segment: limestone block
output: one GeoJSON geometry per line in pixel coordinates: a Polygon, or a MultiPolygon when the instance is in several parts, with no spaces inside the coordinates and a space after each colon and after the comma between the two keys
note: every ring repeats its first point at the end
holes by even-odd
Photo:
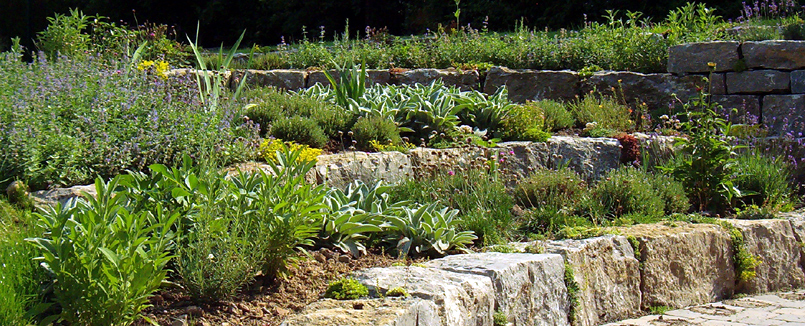
{"type": "MultiPolygon", "coordinates": [[[[299,70],[250,70],[248,72],[246,84],[253,86],[272,87],[289,90],[297,90],[305,87],[306,72],[299,70]]],[[[229,87],[233,88],[237,87],[244,75],[244,70],[233,72],[229,87]]]]}
{"type": "MultiPolygon", "coordinates": [[[[365,86],[380,85],[386,85],[390,83],[390,78],[391,76],[388,70],[366,70],[367,76],[365,82],[365,86]]],[[[309,72],[307,78],[306,87],[311,87],[318,83],[327,86],[330,84],[323,71],[318,70],[309,72]]],[[[340,73],[336,70],[330,70],[328,71],[337,82],[340,80],[340,73]]]]}
{"type": "Polygon", "coordinates": [[[646,74],[631,72],[600,72],[588,78],[581,83],[581,90],[584,95],[594,91],[613,96],[613,87],[620,95],[621,90],[626,101],[632,102],[636,99],[646,103],[650,111],[668,108],[671,103],[675,101],[674,94],[682,101],[686,101],[698,95],[698,90],[706,86],[702,76],[691,75],[687,76],[676,76],[669,74],[646,74]]]}
{"type": "Polygon", "coordinates": [[[427,175],[436,172],[444,172],[449,170],[458,171],[472,168],[485,166],[485,161],[493,154],[492,149],[472,147],[473,148],[450,148],[444,149],[422,148],[417,148],[410,151],[408,155],[414,168],[414,173],[418,175],[427,175]]]}
{"type": "Polygon", "coordinates": [[[360,180],[369,185],[377,180],[382,180],[388,183],[394,183],[412,177],[412,164],[408,155],[398,152],[380,152],[376,153],[354,152],[325,155],[320,155],[314,169],[316,182],[343,189],[355,180],[360,180]]]}
{"type": "Polygon", "coordinates": [[[805,42],[799,41],[778,41],[745,42],[742,46],[742,51],[747,67],[751,69],[760,68],[771,69],[792,70],[805,68],[805,42]]]}
{"type": "Polygon", "coordinates": [[[427,85],[436,80],[440,80],[448,87],[453,86],[458,88],[463,91],[466,91],[480,88],[480,76],[477,70],[469,70],[461,71],[453,69],[415,69],[397,73],[391,73],[391,83],[399,85],[407,85],[422,84],[427,85]]]}
{"type": "Polygon", "coordinates": [[[762,108],[762,122],[769,130],[769,135],[777,135],[781,136],[789,133],[795,137],[801,137],[798,133],[805,133],[805,95],[801,94],[793,95],[768,95],[763,97],[762,108]]]}
{"type": "Polygon", "coordinates": [[[673,46],[669,48],[668,66],[668,72],[675,74],[702,73],[706,73],[710,71],[709,62],[716,63],[715,71],[721,72],[726,71],[731,71],[738,60],[738,52],[739,42],[731,41],[726,41],[722,42],[689,43],[673,46]]]}
{"type": "Polygon", "coordinates": [[[790,77],[788,72],[784,72],[773,70],[752,70],[754,71],[734,72],[730,72],[726,74],[726,89],[729,94],[755,94],[784,93],[790,91],[790,77]]]}
{"type": "Polygon", "coordinates": [[[548,163],[548,167],[555,168],[566,165],[577,172],[588,181],[598,179],[611,170],[620,167],[620,156],[621,150],[619,142],[615,139],[607,138],[582,138],[562,136],[554,136],[544,143],[533,143],[539,149],[544,148],[543,152],[550,153],[548,163]]]}
{"type": "Polygon", "coordinates": [[[783,219],[777,220],[726,220],[740,230],[744,237],[745,243],[749,252],[759,258],[761,262],[756,268],[756,276],[747,282],[741,285],[740,290],[746,293],[762,293],[800,288],[805,286],[805,275],[800,264],[802,251],[790,221],[783,219]]]}
{"type": "Polygon", "coordinates": [[[354,277],[369,288],[370,293],[384,292],[391,288],[402,287],[406,289],[412,297],[435,302],[438,307],[437,311],[442,325],[475,326],[492,326],[492,318],[494,313],[495,295],[491,279],[484,276],[456,273],[433,268],[413,267],[390,267],[388,268],[372,268],[354,273],[354,277]]]}
{"type": "Polygon", "coordinates": [[[507,87],[509,99],[514,102],[523,103],[527,100],[537,100],[542,99],[563,100],[567,101],[572,100],[579,94],[579,84],[580,80],[577,72],[567,71],[545,71],[523,70],[514,70],[503,67],[494,67],[489,70],[486,78],[483,91],[488,94],[494,94],[502,85],[507,87]]]}
{"type": "Polygon", "coordinates": [[[574,277],[580,289],[578,294],[579,304],[575,308],[575,326],[592,326],[633,317],[640,312],[641,299],[639,262],[634,256],[634,251],[631,245],[624,236],[609,236],[580,240],[547,241],[542,243],[547,253],[561,254],[574,270],[574,277]]]}
{"type": "Polygon", "coordinates": [[[376,325],[391,326],[410,326],[431,325],[438,326],[443,325],[438,315],[436,304],[431,301],[416,299],[385,298],[378,299],[340,300],[324,299],[308,305],[303,311],[284,320],[281,326],[372,326],[376,325]]]}
{"type": "Polygon", "coordinates": [[[31,193],[31,196],[37,206],[54,206],[58,203],[65,204],[68,200],[76,198],[82,198],[86,192],[86,194],[93,197],[97,196],[97,194],[94,183],[89,185],[81,185],[65,188],[58,188],[47,190],[42,190],[31,193]]]}
{"type": "Polygon", "coordinates": [[[450,256],[428,262],[427,266],[458,273],[484,276],[490,278],[494,287],[495,295],[496,309],[505,313],[509,321],[518,326],[547,325],[567,325],[569,304],[564,281],[564,265],[562,257],[558,255],[532,254],[510,254],[491,252],[483,253],[450,256]]]}
{"type": "Polygon", "coordinates": [[[731,297],[735,290],[735,273],[733,265],[733,254],[731,240],[727,231],[718,226],[702,224],[688,224],[681,222],[675,222],[671,225],[657,224],[638,225],[621,229],[623,234],[635,236],[639,243],[640,260],[642,264],[641,282],[642,308],[647,309],[654,306],[664,306],[679,308],[691,305],[707,303],[731,297]]]}

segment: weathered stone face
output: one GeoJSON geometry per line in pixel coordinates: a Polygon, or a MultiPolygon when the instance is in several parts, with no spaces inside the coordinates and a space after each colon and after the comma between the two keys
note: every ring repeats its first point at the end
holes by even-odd
{"type": "Polygon", "coordinates": [[[490,278],[494,287],[496,302],[496,310],[501,311],[507,315],[508,321],[518,325],[528,326],[537,325],[568,325],[568,300],[564,280],[564,265],[562,257],[558,255],[514,254],[508,254],[491,252],[477,254],[455,255],[431,261],[425,264],[430,267],[463,274],[481,275],[490,278]]]}
{"type": "Polygon", "coordinates": [[[805,68],[805,56],[801,55],[805,52],[805,42],[797,41],[763,41],[761,42],[744,42],[742,46],[742,51],[747,67],[751,69],[759,68],[770,69],[792,70],[805,68]]]}
{"type": "Polygon", "coordinates": [[[36,205],[43,206],[54,206],[58,203],[64,204],[71,199],[83,197],[85,193],[90,196],[96,197],[97,194],[94,183],[89,185],[79,185],[67,188],[59,188],[48,190],[43,190],[30,193],[36,205]]]}
{"type": "Polygon", "coordinates": [[[669,47],[668,72],[675,74],[702,73],[710,72],[709,61],[716,64],[714,71],[722,72],[732,70],[735,65],[738,61],[738,52],[739,42],[729,41],[724,42],[690,43],[669,47]]]}
{"type": "MultiPolygon", "coordinates": [[[[366,70],[367,76],[365,82],[365,86],[382,85],[386,85],[390,83],[390,78],[391,76],[388,70],[366,70]]],[[[318,83],[325,86],[331,85],[323,71],[318,70],[309,72],[307,78],[306,87],[311,87],[318,83]]],[[[329,70],[330,75],[338,82],[340,79],[340,73],[336,70],[329,70]]]]}
{"type": "Polygon", "coordinates": [[[625,236],[605,236],[596,238],[581,240],[548,241],[542,242],[546,252],[551,253],[561,254],[574,271],[574,277],[581,290],[577,293],[580,304],[575,307],[575,326],[594,326],[635,316],[640,309],[641,302],[639,262],[634,256],[634,251],[625,236]]]}
{"type": "Polygon", "coordinates": [[[773,70],[752,70],[754,71],[734,72],[730,72],[726,74],[726,89],[728,94],[756,94],[779,93],[790,92],[790,77],[788,72],[784,72],[773,70]]]}
{"type": "Polygon", "coordinates": [[[343,189],[355,180],[360,180],[369,185],[377,180],[382,180],[388,183],[395,183],[413,177],[412,165],[408,155],[398,152],[382,152],[376,153],[353,152],[319,156],[314,170],[316,182],[343,189]]]}
{"type": "Polygon", "coordinates": [[[805,94],[805,70],[797,70],[790,73],[791,92],[794,94],[805,94]]]}
{"type": "Polygon", "coordinates": [[[762,110],[763,114],[762,121],[765,126],[769,129],[770,135],[783,135],[790,133],[795,137],[799,137],[797,133],[805,133],[805,95],[800,94],[794,95],[767,95],[763,97],[763,102],[762,110]]]}
{"type": "Polygon", "coordinates": [[[502,86],[506,86],[508,91],[508,96],[511,101],[519,103],[523,103],[527,100],[538,100],[543,99],[562,100],[567,101],[572,100],[579,95],[579,77],[576,72],[568,71],[544,71],[522,70],[513,70],[503,67],[493,67],[488,72],[483,89],[486,94],[493,94],[502,86]]]}
{"type": "Polygon", "coordinates": [[[438,307],[439,316],[443,325],[480,326],[491,326],[494,312],[495,295],[490,278],[478,275],[454,273],[433,268],[411,267],[392,267],[388,268],[372,268],[354,273],[354,277],[369,288],[370,294],[379,291],[384,292],[395,287],[403,287],[414,297],[435,302],[438,307]]]}
{"type": "Polygon", "coordinates": [[[726,81],[726,74],[722,73],[714,73],[710,75],[709,79],[711,83],[710,94],[715,95],[722,95],[727,94],[726,81]]]}
{"type": "Polygon", "coordinates": [[[611,170],[620,167],[620,144],[616,139],[606,138],[581,138],[558,136],[550,138],[546,143],[534,143],[534,146],[539,149],[544,148],[545,152],[550,153],[547,166],[551,168],[557,168],[565,165],[574,170],[588,181],[601,178],[605,174],[611,170]]]}
{"type": "Polygon", "coordinates": [[[656,306],[665,306],[677,308],[711,302],[731,297],[735,290],[735,276],[732,246],[728,232],[719,226],[700,224],[687,224],[680,222],[674,222],[675,226],[667,226],[662,224],[640,225],[620,229],[623,234],[635,236],[639,243],[640,261],[642,265],[641,280],[642,308],[647,309],[656,306]]]}
{"type": "Polygon", "coordinates": [[[480,89],[480,77],[477,70],[473,70],[461,71],[453,69],[415,69],[397,73],[391,73],[391,83],[398,85],[407,85],[422,84],[427,85],[436,80],[440,80],[448,87],[453,86],[458,88],[463,91],[480,89]]]}
{"type": "MultiPolygon", "coordinates": [[[[246,83],[247,85],[264,87],[271,86],[281,89],[290,90],[297,90],[305,87],[306,72],[298,70],[248,70],[248,73],[246,83]]],[[[237,87],[244,75],[244,71],[235,71],[230,80],[230,87],[233,88],[237,87]]]]}
{"type": "Polygon", "coordinates": [[[380,299],[338,300],[326,299],[318,301],[308,306],[301,312],[286,319],[281,326],[330,326],[334,325],[355,326],[379,325],[386,326],[408,326],[431,325],[438,326],[443,325],[438,315],[436,304],[430,300],[386,298],[380,299]]]}
{"type": "Polygon", "coordinates": [[[758,258],[761,263],[755,268],[756,276],[748,281],[740,285],[739,291],[746,293],[761,293],[793,289],[805,286],[805,274],[800,263],[802,259],[802,248],[795,234],[790,221],[782,219],[778,220],[725,220],[740,230],[743,235],[747,250],[758,258]]]}
{"type": "Polygon", "coordinates": [[[649,110],[667,109],[671,103],[675,101],[674,93],[679,100],[685,102],[697,96],[699,89],[706,88],[706,84],[702,76],[676,76],[669,74],[646,74],[630,72],[604,72],[595,74],[581,82],[581,91],[585,95],[596,91],[606,95],[612,95],[617,91],[619,98],[622,90],[623,99],[632,104],[636,99],[647,104],[649,110]]]}

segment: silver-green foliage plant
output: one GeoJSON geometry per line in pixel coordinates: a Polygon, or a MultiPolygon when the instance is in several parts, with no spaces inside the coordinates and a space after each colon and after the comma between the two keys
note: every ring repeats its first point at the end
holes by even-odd
{"type": "Polygon", "coordinates": [[[466,245],[470,244],[477,238],[472,231],[458,231],[457,227],[460,222],[457,218],[458,210],[445,207],[440,209],[439,203],[424,204],[412,207],[404,207],[401,215],[388,217],[390,239],[396,239],[396,247],[400,256],[445,256],[450,250],[466,251],[466,245]]]}
{"type": "Polygon", "coordinates": [[[119,179],[115,178],[106,184],[98,178],[95,183],[98,198],[85,195],[85,200],[71,201],[37,216],[46,232],[44,237],[29,239],[42,250],[41,264],[53,277],[54,300],[61,308],[60,319],[71,325],[129,325],[141,318],[141,311],[149,305],[149,297],[160,287],[168,272],[166,265],[171,258],[169,250],[173,243],[172,226],[179,214],[168,214],[158,206],[152,211],[131,212],[125,208],[125,196],[116,196],[113,190],[119,186],[119,179]]]}
{"type": "Polygon", "coordinates": [[[407,202],[391,202],[388,192],[391,187],[384,185],[380,182],[370,186],[360,181],[356,181],[347,187],[346,191],[333,187],[327,194],[324,199],[327,208],[323,216],[323,224],[319,238],[321,242],[330,244],[357,257],[367,251],[363,242],[371,235],[383,231],[384,219],[393,214],[397,214],[407,202]]]}

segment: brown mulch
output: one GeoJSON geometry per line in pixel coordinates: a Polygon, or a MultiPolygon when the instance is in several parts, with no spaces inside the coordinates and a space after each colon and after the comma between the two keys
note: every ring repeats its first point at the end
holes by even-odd
{"type": "Polygon", "coordinates": [[[354,271],[374,267],[388,267],[395,263],[412,263],[395,259],[381,252],[372,252],[357,259],[325,249],[310,253],[312,258],[305,257],[289,269],[288,277],[271,282],[267,280],[258,279],[247,289],[231,300],[218,303],[195,303],[178,289],[160,292],[151,299],[152,307],[143,312],[145,316],[155,321],[160,325],[170,325],[177,320],[185,319],[191,321],[186,325],[280,325],[284,318],[302,309],[307,305],[321,298],[328,284],[332,281],[345,276],[354,271]]]}

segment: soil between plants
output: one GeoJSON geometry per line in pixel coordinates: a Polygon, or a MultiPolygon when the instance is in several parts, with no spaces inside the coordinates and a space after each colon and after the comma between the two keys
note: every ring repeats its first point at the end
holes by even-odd
{"type": "MultiPolygon", "coordinates": [[[[287,316],[299,311],[309,304],[321,298],[330,282],[348,275],[354,271],[375,267],[388,267],[394,264],[410,264],[414,262],[394,258],[382,252],[371,252],[358,258],[349,257],[326,249],[311,252],[309,257],[303,255],[296,266],[290,266],[287,278],[271,281],[259,278],[235,297],[227,301],[215,303],[195,303],[179,289],[163,290],[151,299],[152,307],[142,312],[145,316],[161,325],[171,325],[178,320],[187,320],[184,324],[177,323],[174,325],[279,325],[287,316]]],[[[144,320],[136,325],[149,325],[144,320]]]]}

